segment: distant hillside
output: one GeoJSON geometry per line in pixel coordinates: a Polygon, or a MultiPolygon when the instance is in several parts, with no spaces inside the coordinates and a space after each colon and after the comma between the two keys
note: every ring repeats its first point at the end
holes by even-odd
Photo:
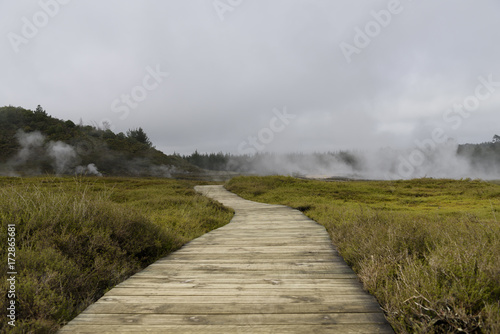
{"type": "Polygon", "coordinates": [[[76,125],[71,120],[66,121],[51,117],[39,105],[35,111],[18,107],[9,106],[0,108],[0,175],[74,174],[118,175],[125,176],[160,176],[169,177],[173,173],[200,172],[199,168],[192,165],[177,155],[166,155],[155,148],[142,128],[129,130],[127,134],[121,133],[116,134],[110,130],[88,125],[76,125]]]}

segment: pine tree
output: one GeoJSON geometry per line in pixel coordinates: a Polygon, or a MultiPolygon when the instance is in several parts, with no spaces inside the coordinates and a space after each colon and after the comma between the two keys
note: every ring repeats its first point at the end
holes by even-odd
{"type": "Polygon", "coordinates": [[[141,143],[145,144],[149,147],[152,147],[152,143],[147,135],[141,127],[138,128],[133,130],[128,129],[130,130],[127,131],[127,136],[136,140],[141,143]]]}
{"type": "Polygon", "coordinates": [[[38,105],[35,111],[36,114],[41,114],[45,116],[47,116],[47,114],[45,110],[40,106],[42,105],[38,105]]]}

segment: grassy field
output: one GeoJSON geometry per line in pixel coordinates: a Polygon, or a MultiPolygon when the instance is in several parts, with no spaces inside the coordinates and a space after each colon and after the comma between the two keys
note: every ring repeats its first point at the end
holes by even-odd
{"type": "Polygon", "coordinates": [[[0,178],[0,221],[2,228],[0,232],[0,257],[4,263],[3,269],[0,273],[0,294],[6,297],[9,286],[6,279],[8,224],[15,224],[16,236],[15,269],[18,273],[16,277],[16,309],[18,318],[14,329],[7,324],[7,297],[2,299],[0,314],[3,333],[53,333],[64,323],[71,319],[115,285],[159,258],[179,248],[188,241],[229,222],[233,213],[219,204],[195,193],[192,187],[201,182],[146,178],[0,178]]]}
{"type": "Polygon", "coordinates": [[[226,188],[247,199],[262,202],[288,205],[299,210],[326,227],[333,241],[346,261],[356,271],[367,290],[376,296],[386,313],[387,318],[398,333],[500,333],[500,217],[500,186],[492,183],[468,180],[453,180],[419,179],[407,181],[365,181],[331,182],[304,180],[287,177],[237,177],[227,183],[226,188]]]}

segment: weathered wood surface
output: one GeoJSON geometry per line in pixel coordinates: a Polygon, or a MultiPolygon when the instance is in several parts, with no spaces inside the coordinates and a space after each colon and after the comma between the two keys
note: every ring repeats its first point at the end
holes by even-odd
{"type": "Polygon", "coordinates": [[[236,213],[231,223],[194,240],[169,256],[158,261],[117,286],[60,330],[60,333],[246,333],[393,333],[375,299],[363,290],[355,275],[336,252],[325,229],[296,210],[284,206],[263,204],[245,200],[227,191],[221,186],[198,186],[196,190],[234,209],[236,213]]]}

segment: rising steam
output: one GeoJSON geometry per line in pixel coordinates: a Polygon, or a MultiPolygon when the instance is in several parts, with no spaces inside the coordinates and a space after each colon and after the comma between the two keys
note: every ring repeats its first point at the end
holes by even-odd
{"type": "Polygon", "coordinates": [[[27,175],[37,175],[42,174],[45,166],[51,166],[55,173],[59,175],[66,174],[82,174],[102,176],[93,162],[86,166],[82,166],[78,165],[81,160],[74,147],[61,141],[47,141],[45,136],[38,131],[27,133],[22,130],[18,130],[15,137],[20,147],[18,153],[11,159],[6,164],[0,172],[0,175],[13,176],[19,176],[17,170],[22,169],[27,175]]]}
{"type": "MultiPolygon", "coordinates": [[[[251,156],[215,155],[218,160],[225,159],[225,164],[220,164],[215,168],[236,172],[263,175],[293,175],[323,178],[330,177],[341,177],[359,179],[370,179],[389,180],[419,178],[423,177],[460,179],[461,178],[500,179],[500,141],[488,143],[459,145],[456,141],[450,139],[446,143],[437,144],[432,147],[417,147],[404,150],[398,150],[387,148],[371,151],[349,151],[326,153],[305,153],[284,154],[262,153],[251,156]]],[[[211,157],[197,155],[198,160],[205,158],[206,163],[211,157]]],[[[204,164],[203,168],[208,168],[209,163],[204,164]]],[[[189,162],[192,156],[187,158],[189,162]]]]}
{"type": "Polygon", "coordinates": [[[96,164],[91,163],[86,166],[77,166],[75,169],[75,174],[80,175],[87,175],[102,176],[102,173],[100,173],[95,165],[96,164]]]}
{"type": "Polygon", "coordinates": [[[74,164],[75,160],[77,156],[75,149],[71,146],[65,143],[60,141],[54,142],[50,141],[46,146],[47,151],[47,155],[52,158],[52,164],[55,170],[58,175],[63,174],[69,170],[74,164]]]}

